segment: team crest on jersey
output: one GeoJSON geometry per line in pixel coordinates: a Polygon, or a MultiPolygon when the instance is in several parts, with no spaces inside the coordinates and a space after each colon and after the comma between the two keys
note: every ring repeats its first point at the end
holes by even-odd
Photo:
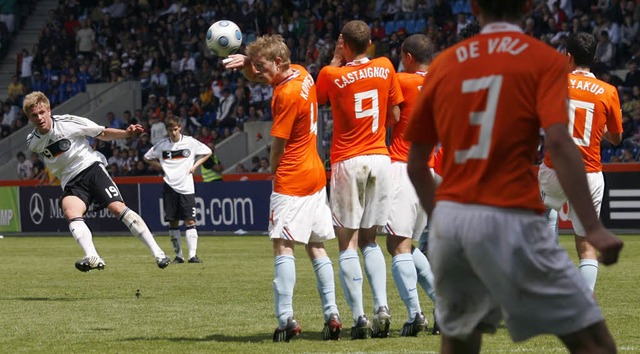
{"type": "Polygon", "coordinates": [[[54,142],[50,144],[44,149],[43,153],[46,157],[51,158],[56,157],[62,154],[70,149],[71,143],[70,139],[61,139],[61,140],[54,142]]]}

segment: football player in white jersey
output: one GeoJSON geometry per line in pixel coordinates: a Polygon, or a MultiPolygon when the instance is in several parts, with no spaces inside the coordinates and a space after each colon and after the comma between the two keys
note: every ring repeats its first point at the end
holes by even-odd
{"type": "Polygon", "coordinates": [[[49,100],[43,92],[35,91],[24,97],[23,110],[36,129],[27,136],[27,143],[30,150],[44,155],[44,162],[51,172],[61,180],[61,185],[64,192],[59,204],[65,217],[68,221],[71,233],[85,253],[85,257],[75,263],[76,269],[85,272],[95,269],[104,269],[106,263],[98,254],[92,240],[92,233],[82,218],[89,206],[94,203],[98,209],[106,208],[123,223],[150,249],[158,266],[163,269],[169,264],[170,260],[158,245],[144,221],[137,213],[126,206],[118,188],[105,169],[106,159],[101,153],[92,149],[86,137],[93,137],[101,140],[110,141],[132,136],[143,131],[143,127],[139,125],[131,125],[125,130],[109,128],[101,126],[86,118],[67,114],[52,116],[49,100]]]}
{"type": "Polygon", "coordinates": [[[196,214],[195,193],[193,174],[201,164],[211,156],[212,152],[209,147],[190,136],[181,135],[181,125],[178,117],[172,116],[164,120],[169,136],[156,144],[144,155],[145,160],[151,165],[162,169],[164,173],[164,188],[163,197],[164,219],[169,222],[169,233],[176,255],[173,263],[184,263],[179,226],[179,221],[183,220],[186,228],[185,237],[188,248],[188,263],[202,263],[196,254],[198,237],[195,218],[196,214]]]}

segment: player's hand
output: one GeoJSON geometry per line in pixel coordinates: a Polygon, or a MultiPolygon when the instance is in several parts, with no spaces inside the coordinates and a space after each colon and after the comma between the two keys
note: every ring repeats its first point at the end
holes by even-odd
{"type": "Polygon", "coordinates": [[[344,54],[344,42],[342,36],[342,34],[340,34],[334,51],[334,55],[330,65],[338,67],[344,65],[346,60],[344,54]]]}
{"type": "Polygon", "coordinates": [[[138,124],[131,124],[133,125],[129,125],[126,129],[126,132],[127,136],[133,136],[141,133],[144,132],[144,128],[142,125],[138,124]]]}
{"type": "Polygon", "coordinates": [[[252,65],[248,57],[242,54],[232,54],[222,61],[223,64],[226,69],[239,70],[243,70],[246,66],[252,65]]]}
{"type": "Polygon", "coordinates": [[[621,240],[615,235],[603,227],[602,226],[592,231],[587,232],[586,240],[595,248],[599,251],[599,255],[598,260],[605,265],[611,265],[617,262],[620,252],[623,247],[623,241],[621,240]]]}

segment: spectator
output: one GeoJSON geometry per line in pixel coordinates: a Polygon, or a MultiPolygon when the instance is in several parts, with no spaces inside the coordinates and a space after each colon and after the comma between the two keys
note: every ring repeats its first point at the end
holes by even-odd
{"type": "Polygon", "coordinates": [[[168,136],[165,123],[160,119],[159,114],[154,113],[150,120],[151,127],[150,130],[150,141],[152,145],[156,144],[160,141],[168,136]]]}
{"type": "Polygon", "coordinates": [[[142,160],[144,159],[144,155],[153,145],[150,141],[149,133],[145,132],[141,134],[140,133],[139,139],[138,146],[137,144],[138,156],[138,160],[142,160]]]}
{"type": "Polygon", "coordinates": [[[32,171],[31,175],[32,179],[35,179],[40,180],[46,174],[44,162],[39,157],[38,153],[32,152],[31,155],[32,171]]]}
{"type": "Polygon", "coordinates": [[[112,156],[107,159],[107,163],[110,165],[114,164],[115,165],[119,168],[123,165],[124,165],[125,161],[121,154],[121,148],[117,146],[116,146],[112,148],[112,156]]]}
{"type": "Polygon", "coordinates": [[[110,111],[106,114],[107,122],[107,127],[117,129],[122,129],[125,127],[125,123],[123,121],[116,117],[114,113],[110,111]]]}
{"type": "Polygon", "coordinates": [[[253,156],[251,162],[252,163],[251,172],[259,172],[261,166],[260,163],[260,158],[257,156],[253,156]]]}
{"type": "Polygon", "coordinates": [[[91,28],[87,19],[83,19],[79,21],[80,27],[77,31],[75,37],[75,46],[76,52],[86,58],[92,58],[93,54],[94,43],[96,39],[95,31],[91,28]]]}
{"type": "Polygon", "coordinates": [[[27,160],[24,153],[22,151],[18,152],[16,157],[18,162],[17,167],[17,175],[18,179],[23,180],[27,180],[32,178],[33,169],[33,165],[31,160],[27,160]]]}
{"type": "Polygon", "coordinates": [[[607,31],[603,30],[600,34],[598,38],[598,43],[596,48],[596,52],[592,69],[593,72],[599,72],[611,70],[615,64],[615,48],[609,39],[609,35],[607,31]]]}
{"type": "Polygon", "coordinates": [[[17,75],[13,75],[11,81],[8,86],[8,92],[9,98],[13,100],[15,102],[21,102],[25,89],[23,83],[18,80],[18,76],[17,75]]]}
{"type": "Polygon", "coordinates": [[[248,172],[244,164],[243,163],[239,163],[236,165],[235,172],[236,173],[244,173],[248,172]]]}
{"type": "Polygon", "coordinates": [[[168,85],[168,79],[166,73],[162,72],[160,66],[155,66],[152,74],[150,78],[151,88],[152,93],[158,96],[165,96],[167,93],[168,85]]]}
{"type": "Polygon", "coordinates": [[[32,66],[34,58],[27,49],[22,49],[21,61],[20,80],[22,84],[27,91],[31,91],[32,81],[32,66]]]}
{"type": "Polygon", "coordinates": [[[7,129],[12,132],[15,131],[15,123],[19,116],[19,108],[11,104],[9,100],[2,103],[2,110],[3,116],[0,122],[2,129],[7,129]]]}
{"type": "Polygon", "coordinates": [[[260,173],[271,173],[270,165],[269,163],[269,159],[265,157],[262,157],[259,162],[259,166],[260,166],[257,172],[260,173]]]}
{"type": "Polygon", "coordinates": [[[231,94],[230,88],[224,88],[222,91],[222,97],[219,104],[217,112],[216,121],[216,128],[236,128],[236,122],[235,118],[232,114],[235,103],[235,96],[231,94]]]}

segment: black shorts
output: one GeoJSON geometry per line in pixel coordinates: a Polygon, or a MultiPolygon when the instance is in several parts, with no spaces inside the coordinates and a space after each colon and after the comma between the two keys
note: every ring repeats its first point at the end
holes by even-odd
{"type": "Polygon", "coordinates": [[[195,194],[181,194],[172,189],[168,184],[164,183],[163,200],[163,204],[165,216],[164,221],[175,221],[191,219],[195,219],[196,208],[195,201],[195,194]]]}
{"type": "Polygon", "coordinates": [[[87,209],[93,204],[95,204],[94,210],[100,210],[106,207],[113,202],[119,201],[124,203],[124,201],[117,186],[105,169],[103,164],[96,162],[76,176],[65,186],[63,196],[60,200],[60,204],[65,196],[75,196],[81,199],[85,204],[87,209]]]}

